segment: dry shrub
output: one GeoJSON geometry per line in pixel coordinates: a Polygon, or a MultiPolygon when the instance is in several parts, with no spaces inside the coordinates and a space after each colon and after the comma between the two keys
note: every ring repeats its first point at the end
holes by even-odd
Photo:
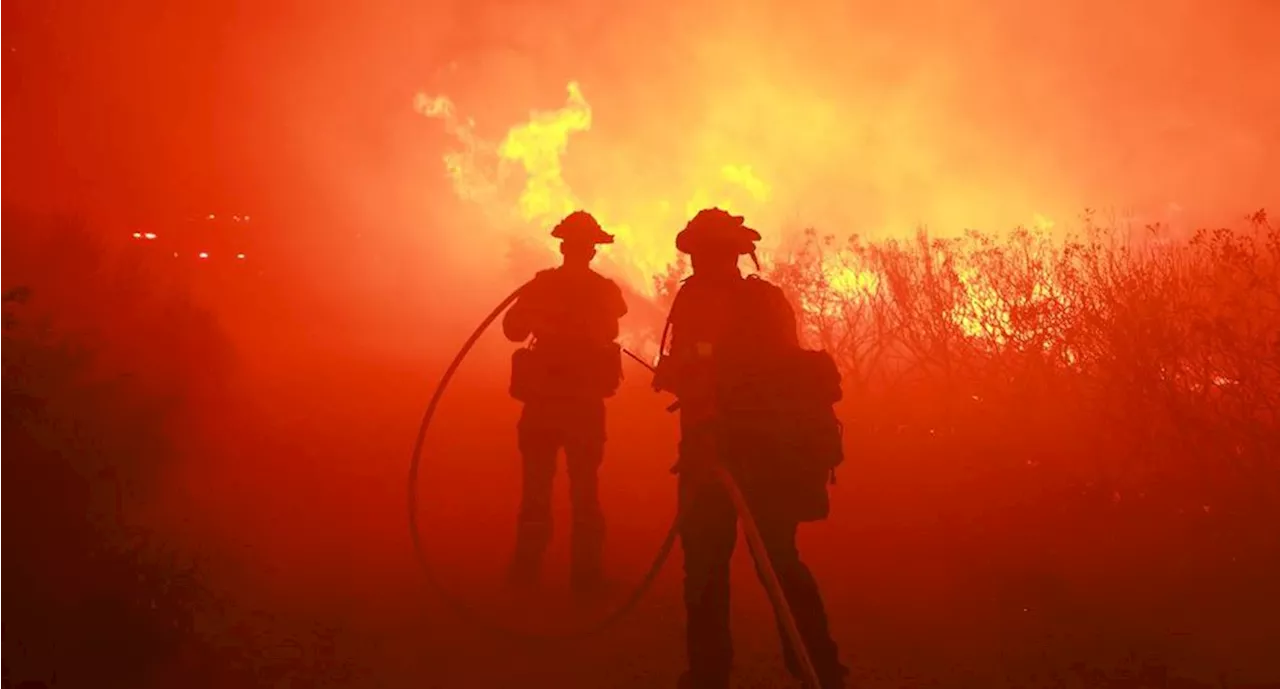
{"type": "MultiPolygon", "coordinates": [[[[900,552],[923,568],[942,572],[959,593],[935,604],[955,606],[957,615],[977,614],[965,601],[999,601],[1009,629],[1023,634],[1033,616],[1052,634],[1073,630],[1085,636],[1105,627],[1118,644],[1142,643],[1169,634],[1195,608],[1234,632],[1277,613],[1265,583],[1280,574],[1280,425],[1280,232],[1261,211],[1235,227],[1175,238],[1158,226],[1130,238],[1087,220],[1082,232],[1064,239],[1021,228],[1001,237],[974,232],[944,240],[922,232],[908,241],[841,240],[810,231],[794,246],[769,258],[764,276],[785,289],[799,313],[806,344],[831,351],[844,373],[846,452],[830,533],[861,547],[900,552]]],[[[668,301],[686,269],[678,265],[656,283],[668,301]]],[[[875,558],[865,551],[858,560],[875,569],[875,558]]]]}
{"type": "Polygon", "coordinates": [[[976,233],[945,241],[920,234],[914,242],[865,243],[855,237],[842,245],[811,232],[801,249],[773,266],[770,275],[800,303],[807,338],[835,354],[845,372],[849,413],[863,429],[943,433],[968,443],[984,435],[1021,436],[1025,452],[1007,453],[1005,459],[1026,459],[1030,451],[1066,437],[1103,443],[1084,456],[1058,458],[1103,474],[1110,480],[1146,481],[1158,475],[1208,479],[1204,472],[1238,478],[1276,475],[1280,402],[1280,234],[1260,211],[1243,231],[1202,231],[1186,242],[1168,242],[1152,227],[1148,242],[1117,242],[1116,234],[1089,225],[1083,236],[1060,241],[1019,229],[1003,240],[976,233]]]}
{"type": "Polygon", "coordinates": [[[846,482],[833,521],[878,525],[867,533],[892,533],[890,546],[918,553],[922,567],[939,569],[961,593],[944,603],[973,614],[966,601],[995,601],[1001,621],[990,627],[1020,638],[1039,632],[1072,661],[1096,656],[1061,639],[1104,637],[1121,649],[1148,648],[1162,664],[1178,656],[1177,643],[1169,635],[1190,625],[1238,640],[1267,638],[1277,611],[1268,583],[1280,575],[1280,419],[1280,231],[1260,211],[1235,228],[1201,231],[1181,240],[1154,226],[1132,239],[1088,221],[1080,234],[1065,239],[1021,229],[1002,237],[973,233],[949,240],[920,235],[906,242],[839,241],[810,231],[790,254],[775,257],[766,275],[790,293],[809,344],[832,351],[845,374],[846,482]]]}
{"type": "MultiPolygon", "coordinates": [[[[922,232],[911,241],[867,242],[856,236],[842,242],[811,230],[793,251],[773,257],[764,275],[784,288],[798,308],[806,340],[833,353],[845,374],[845,411],[858,455],[869,453],[873,440],[904,436],[945,436],[952,450],[986,455],[989,462],[1051,464],[1086,481],[1117,487],[1180,477],[1208,492],[1218,480],[1252,490],[1258,500],[1276,490],[1280,437],[1280,233],[1260,210],[1240,228],[1200,231],[1188,240],[1170,241],[1160,227],[1148,227],[1144,238],[1122,240],[1119,233],[1096,226],[1088,215],[1083,233],[1064,240],[1019,228],[1003,238],[974,232],[952,239],[931,238],[922,232]]],[[[660,302],[668,305],[688,267],[681,261],[655,281],[660,302]]]]}
{"type": "Polygon", "coordinates": [[[1064,240],[1022,229],[1001,238],[975,233],[944,240],[921,234],[910,242],[842,242],[810,232],[801,246],[773,264],[768,275],[791,293],[810,343],[833,352],[845,373],[848,479],[866,486],[863,502],[847,509],[951,515],[950,525],[927,537],[921,549],[967,541],[967,563],[983,561],[984,573],[971,586],[975,596],[985,585],[1014,591],[1013,581],[1031,571],[1043,581],[1093,580],[1081,572],[1105,570],[1114,581],[1162,580],[1162,585],[1077,591],[1077,605],[1163,596],[1169,602],[1213,578],[1228,596],[1247,596],[1257,573],[1280,571],[1280,544],[1271,525],[1280,519],[1280,233],[1260,211],[1239,228],[1199,232],[1185,240],[1171,241],[1157,226],[1135,241],[1089,223],[1081,234],[1064,240]],[[1196,572],[1211,579],[1166,580],[1173,571],[1196,572]]]}

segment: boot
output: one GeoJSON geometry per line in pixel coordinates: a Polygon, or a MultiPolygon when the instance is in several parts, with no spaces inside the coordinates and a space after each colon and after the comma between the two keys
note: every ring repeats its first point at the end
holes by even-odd
{"type": "Polygon", "coordinates": [[[697,680],[690,671],[685,671],[678,680],[677,685],[677,689],[729,689],[730,685],[729,679],[727,676],[713,680],[697,680]]]}
{"type": "Polygon", "coordinates": [[[518,554],[512,560],[507,572],[507,584],[514,588],[534,588],[540,583],[541,571],[541,564],[539,560],[523,557],[518,554]]]}
{"type": "Polygon", "coordinates": [[[599,591],[603,588],[604,580],[601,568],[598,564],[590,567],[584,566],[576,566],[572,569],[570,579],[570,588],[573,593],[583,595],[594,593],[599,591]]]}
{"type": "Polygon", "coordinates": [[[539,584],[543,556],[550,539],[550,524],[538,522],[521,522],[518,527],[515,551],[508,572],[508,584],[519,587],[531,587],[539,584]]]}
{"type": "Polygon", "coordinates": [[[847,689],[848,685],[848,681],[849,669],[843,666],[839,666],[826,672],[819,668],[819,677],[820,685],[817,687],[813,687],[807,682],[802,679],[802,686],[806,689],[847,689]]]}
{"type": "Polygon", "coordinates": [[[600,519],[587,522],[575,523],[573,527],[571,550],[571,568],[570,581],[571,589],[576,593],[589,593],[599,590],[604,583],[603,570],[603,524],[600,519]]]}

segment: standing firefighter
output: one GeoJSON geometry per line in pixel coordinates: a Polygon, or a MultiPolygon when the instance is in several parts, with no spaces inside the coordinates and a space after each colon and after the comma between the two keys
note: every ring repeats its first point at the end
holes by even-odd
{"type": "Polygon", "coordinates": [[[510,572],[514,584],[533,584],[538,578],[542,558],[551,536],[551,498],[558,451],[564,449],[569,479],[573,519],[571,539],[571,584],[576,591],[586,591],[601,583],[604,524],[598,497],[598,474],[605,442],[605,399],[615,394],[621,378],[621,351],[615,341],[619,333],[619,319],[628,312],[618,285],[589,268],[597,246],[614,242],[589,213],[576,210],[556,225],[551,236],[561,240],[562,266],[539,272],[504,317],[503,332],[512,342],[531,341],[512,356],[511,396],[525,403],[517,430],[523,465],[523,491],[518,523],[516,549],[510,572]]]}
{"type": "MultiPolygon", "coordinates": [[[[681,413],[679,481],[689,671],[681,678],[681,687],[704,689],[728,687],[733,654],[730,630],[730,561],[737,536],[737,516],[728,492],[710,470],[716,463],[725,468],[738,484],[757,523],[767,553],[821,683],[821,689],[843,686],[847,669],[841,665],[816,582],[798,554],[796,539],[798,523],[826,518],[828,508],[826,483],[842,457],[839,424],[831,407],[840,398],[840,378],[829,355],[800,348],[795,315],[781,289],[755,276],[744,278],[737,265],[742,254],[755,258],[755,244],[762,236],[720,208],[700,211],[676,238],[677,249],[690,256],[693,272],[675,297],[670,316],[671,349],[659,365],[653,386],[678,395],[681,413]]],[[[788,669],[799,678],[803,671],[795,650],[783,633],[783,650],[788,669]]]]}

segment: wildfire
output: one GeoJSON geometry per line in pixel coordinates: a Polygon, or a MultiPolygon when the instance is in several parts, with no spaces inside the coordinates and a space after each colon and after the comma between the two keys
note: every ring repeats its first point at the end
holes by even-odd
{"type": "Polygon", "coordinates": [[[591,130],[594,111],[577,82],[568,83],[566,104],[558,109],[533,111],[526,122],[511,127],[501,141],[491,142],[478,135],[475,119],[461,116],[449,96],[418,94],[413,105],[421,115],[442,121],[446,132],[456,140],[458,147],[444,155],[444,165],[456,194],[465,201],[482,204],[493,213],[495,225],[516,224],[521,234],[538,239],[550,250],[556,245],[547,235],[548,228],[569,212],[579,208],[589,210],[616,239],[613,249],[602,253],[606,272],[625,282],[632,291],[648,297],[655,296],[654,278],[663,273],[676,258],[674,235],[696,211],[713,205],[743,214],[751,209],[746,206],[768,200],[771,187],[747,162],[723,160],[703,186],[669,190],[667,195],[636,202],[634,198],[584,198],[573,191],[563,169],[572,135],[591,130]],[[510,187],[519,187],[513,199],[510,187]]]}
{"type": "Polygon", "coordinates": [[[827,287],[834,293],[845,297],[864,296],[868,297],[873,296],[879,291],[880,277],[876,272],[870,270],[850,268],[842,265],[834,265],[823,271],[827,287]]]}
{"type": "MultiPolygon", "coordinates": [[[[723,160],[705,173],[699,185],[682,187],[675,179],[655,197],[636,201],[641,192],[634,189],[608,189],[598,198],[586,198],[569,183],[565,172],[571,138],[591,130],[595,120],[592,107],[578,82],[569,82],[565,104],[557,109],[532,111],[527,121],[511,126],[498,142],[480,136],[475,119],[460,114],[457,105],[446,95],[417,94],[413,107],[423,116],[440,121],[457,146],[444,154],[443,165],[458,198],[485,207],[497,227],[515,227],[520,235],[530,237],[552,252],[555,244],[546,231],[567,213],[580,208],[591,211],[617,241],[601,253],[602,269],[641,296],[652,298],[656,295],[656,278],[665,273],[677,258],[673,236],[696,211],[713,205],[749,216],[771,198],[771,185],[753,166],[740,160],[723,160]]],[[[957,267],[960,299],[948,315],[964,335],[1003,344],[1013,326],[1013,308],[975,265],[957,267]]],[[[871,300],[881,293],[885,277],[846,249],[825,256],[822,264],[823,290],[832,297],[799,304],[808,313],[835,314],[840,302],[871,300]]],[[[1041,237],[1047,237],[1055,222],[1037,213],[1029,224],[1041,237]]],[[[1031,300],[1051,300],[1056,292],[1048,282],[1034,289],[1031,300]]]]}

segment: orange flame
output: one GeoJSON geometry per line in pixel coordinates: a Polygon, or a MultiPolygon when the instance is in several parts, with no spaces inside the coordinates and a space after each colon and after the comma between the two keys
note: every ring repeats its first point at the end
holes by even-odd
{"type": "MultiPolygon", "coordinates": [[[[576,209],[589,210],[616,239],[615,245],[601,253],[602,271],[626,283],[633,292],[653,298],[657,278],[675,261],[674,235],[699,209],[716,206],[746,215],[771,199],[772,188],[749,163],[724,161],[698,185],[684,186],[673,179],[663,195],[639,202],[607,196],[585,198],[570,185],[565,170],[570,141],[575,135],[590,131],[595,121],[592,108],[578,82],[568,82],[566,103],[558,109],[532,111],[527,121],[511,126],[500,141],[489,141],[478,134],[476,120],[459,114],[457,106],[447,95],[416,94],[414,109],[425,117],[441,121],[457,145],[443,155],[443,163],[455,193],[461,200],[485,207],[496,227],[518,226],[520,233],[539,237],[549,251],[556,245],[546,232],[561,218],[576,209]]],[[[965,296],[949,316],[967,337],[1003,343],[1011,324],[1010,308],[975,266],[964,266],[956,271],[965,296]]],[[[826,290],[838,300],[870,300],[878,296],[884,278],[846,250],[824,258],[822,269],[826,290]]],[[[1054,221],[1036,213],[1030,224],[1046,240],[1054,221]]],[[[1037,286],[1033,299],[1051,299],[1056,292],[1048,282],[1037,286]]],[[[809,314],[832,308],[833,304],[800,304],[809,314]]]]}
{"type": "MultiPolygon", "coordinates": [[[[477,134],[475,120],[459,116],[454,102],[446,96],[416,95],[414,108],[425,117],[441,120],[460,147],[445,154],[443,162],[456,194],[463,200],[499,209],[494,224],[516,223],[529,233],[544,233],[561,218],[576,209],[589,210],[616,239],[615,250],[602,252],[604,271],[627,283],[634,292],[651,297],[655,292],[654,279],[675,260],[674,235],[696,211],[713,205],[743,213],[748,205],[768,200],[771,187],[747,164],[727,160],[719,168],[712,184],[684,190],[673,198],[660,198],[628,206],[610,198],[583,198],[575,193],[566,179],[564,165],[571,136],[592,129],[593,111],[577,82],[568,83],[566,105],[560,109],[533,111],[527,121],[510,128],[501,142],[486,141],[477,134]],[[504,199],[504,191],[517,171],[524,175],[516,199],[504,199]]],[[[552,248],[555,242],[546,236],[545,245],[552,248]]]]}

